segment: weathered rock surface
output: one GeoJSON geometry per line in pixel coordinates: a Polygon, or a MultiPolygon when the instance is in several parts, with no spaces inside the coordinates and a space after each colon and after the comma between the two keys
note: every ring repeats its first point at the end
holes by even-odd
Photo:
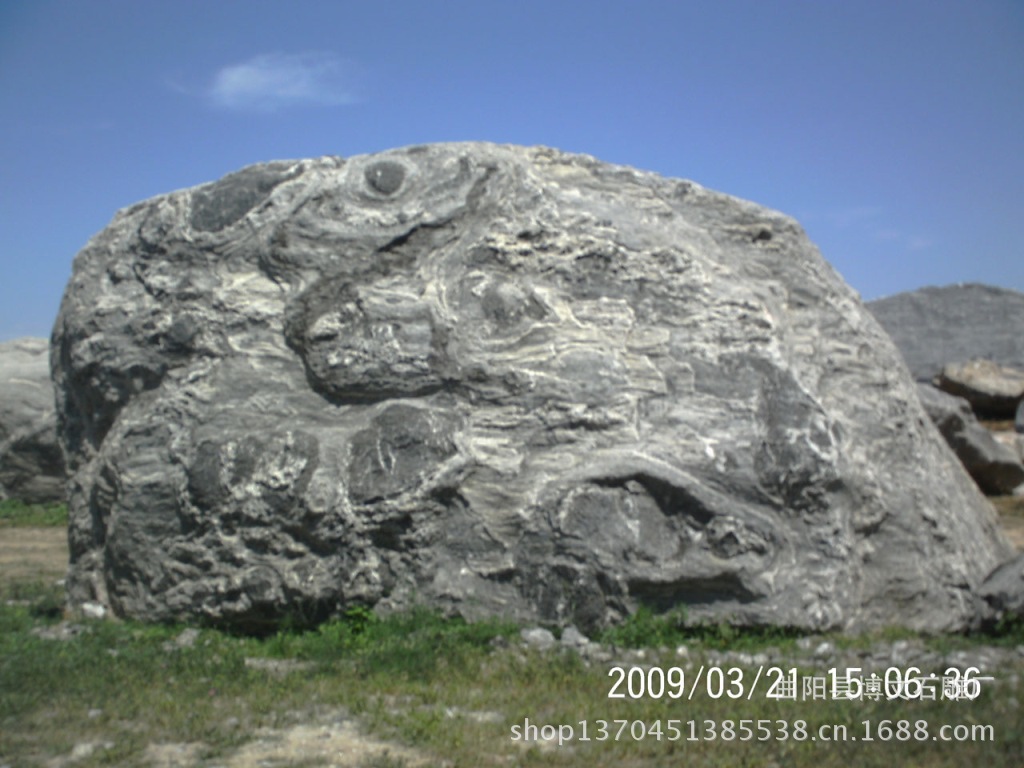
{"type": "Polygon", "coordinates": [[[385,610],[422,602],[471,616],[493,613],[590,629],[620,619],[642,602],[660,609],[685,604],[690,619],[828,629],[898,624],[936,630],[961,629],[979,618],[978,584],[1011,553],[992,510],[929,421],[891,341],[791,218],[693,184],[541,148],[456,144],[415,147],[345,160],[334,157],[252,166],[215,183],[155,198],[122,211],[78,256],[55,328],[54,362],[62,437],[71,461],[69,598],[106,604],[117,614],[156,620],[196,619],[248,629],[271,628],[285,618],[313,622],[356,602],[385,610]]]}
{"type": "Polygon", "coordinates": [[[1024,619],[1024,552],[999,567],[988,577],[979,590],[980,595],[986,602],[990,611],[983,621],[993,624],[1001,620],[1024,619]]]}
{"type": "Polygon", "coordinates": [[[963,398],[969,402],[974,412],[980,416],[995,419],[1013,419],[1024,394],[1024,371],[999,365],[987,360],[974,360],[967,363],[946,365],[935,381],[936,386],[947,393],[963,398]]]}
{"type": "Polygon", "coordinates": [[[926,411],[964,466],[983,492],[989,495],[1008,495],[1024,484],[1024,467],[1016,451],[998,441],[991,432],[978,422],[968,402],[963,398],[950,395],[927,384],[918,384],[919,395],[926,411]]]}
{"type": "Polygon", "coordinates": [[[1024,369],[1024,335],[1020,330],[1024,325],[1024,294],[1017,291],[981,284],[959,284],[941,287],[928,287],[870,302],[867,306],[892,337],[915,378],[921,381],[932,381],[946,365],[985,359],[1004,366],[1024,369]]]}
{"type": "Polygon", "coordinates": [[[64,463],[57,436],[53,386],[50,379],[49,358],[49,343],[46,339],[22,338],[0,344],[0,499],[17,499],[31,504],[64,501],[64,463]]]}

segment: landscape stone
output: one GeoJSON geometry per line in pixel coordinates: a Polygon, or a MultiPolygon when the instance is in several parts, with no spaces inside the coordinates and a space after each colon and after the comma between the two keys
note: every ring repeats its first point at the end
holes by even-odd
{"type": "Polygon", "coordinates": [[[920,399],[929,416],[981,490],[988,495],[1002,495],[1011,494],[1024,483],[1024,465],[1015,450],[999,442],[992,433],[978,422],[969,404],[965,399],[948,394],[922,382],[918,387],[920,399]]]}
{"type": "Polygon", "coordinates": [[[979,284],[957,284],[941,287],[927,287],[870,302],[867,306],[894,340],[913,375],[919,381],[931,382],[946,365],[985,359],[1004,366],[1024,369],[1024,335],[1020,330],[1024,325],[1024,292],[979,284]]]}
{"type": "Polygon", "coordinates": [[[549,149],[469,143],[411,147],[374,155],[266,164],[126,208],[78,254],[54,329],[53,361],[61,437],[69,462],[70,603],[107,605],[114,615],[157,621],[195,621],[254,632],[317,622],[361,605],[382,613],[421,604],[472,618],[490,615],[593,633],[645,605],[656,611],[684,607],[687,621],[849,630],[894,625],[940,631],[974,626],[983,607],[976,587],[1012,553],[992,509],[931,424],[891,340],[794,222],[780,213],[686,182],[549,149]]]}
{"type": "Polygon", "coordinates": [[[997,419],[1013,419],[1024,394],[1024,371],[999,365],[987,360],[974,360],[966,363],[946,365],[935,381],[936,386],[948,393],[966,399],[976,414],[984,418],[997,419]]]}
{"type": "Polygon", "coordinates": [[[57,436],[53,386],[50,379],[49,356],[49,341],[37,338],[22,338],[0,344],[0,500],[13,499],[28,503],[64,502],[65,496],[64,462],[57,436]]]}

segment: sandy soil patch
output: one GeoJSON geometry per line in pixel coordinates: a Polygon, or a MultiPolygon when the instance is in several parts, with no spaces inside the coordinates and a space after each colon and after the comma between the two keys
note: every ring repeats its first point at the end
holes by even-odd
{"type": "Polygon", "coordinates": [[[383,764],[415,768],[446,765],[407,747],[378,740],[361,733],[355,723],[341,714],[316,723],[296,725],[285,729],[262,729],[254,734],[255,738],[233,753],[217,759],[203,761],[199,757],[203,750],[201,744],[154,744],[149,746],[143,759],[151,768],[189,768],[209,765],[221,768],[265,768],[271,766],[313,765],[334,768],[359,768],[379,761],[383,764]]]}
{"type": "Polygon", "coordinates": [[[67,532],[63,527],[44,527],[40,528],[26,527],[0,527],[0,583],[31,580],[56,581],[65,577],[69,560],[67,532]]]}

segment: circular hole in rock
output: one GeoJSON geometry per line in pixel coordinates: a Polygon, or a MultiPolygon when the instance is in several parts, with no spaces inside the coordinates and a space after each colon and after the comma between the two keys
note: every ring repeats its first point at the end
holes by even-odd
{"type": "Polygon", "coordinates": [[[373,164],[366,168],[365,177],[367,182],[373,190],[384,195],[392,195],[402,186],[406,172],[404,167],[398,163],[390,161],[382,161],[373,164]]]}

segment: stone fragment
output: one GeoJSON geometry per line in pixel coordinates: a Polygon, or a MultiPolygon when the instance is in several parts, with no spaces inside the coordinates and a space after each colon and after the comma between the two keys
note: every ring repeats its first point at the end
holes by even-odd
{"type": "Polygon", "coordinates": [[[947,393],[964,398],[979,417],[994,419],[1013,419],[1024,394],[1024,370],[1002,366],[987,360],[973,360],[967,363],[946,365],[935,381],[936,386],[947,393]]]}
{"type": "Polygon", "coordinates": [[[931,382],[946,365],[966,362],[976,359],[987,359],[1000,365],[1024,369],[1024,335],[1019,331],[1024,325],[1024,293],[994,286],[978,284],[957,284],[941,287],[927,287],[870,302],[867,306],[894,340],[913,375],[919,381],[931,382]]]}
{"type": "Polygon", "coordinates": [[[78,607],[81,612],[86,618],[95,619],[103,619],[107,614],[107,608],[103,605],[95,602],[87,601],[81,603],[78,607]]]}
{"type": "Polygon", "coordinates": [[[527,646],[540,650],[546,650],[555,646],[556,640],[553,633],[548,629],[536,627],[521,630],[521,637],[523,641],[527,646]]]}
{"type": "Polygon", "coordinates": [[[986,617],[986,623],[992,624],[1002,621],[1024,620],[1024,552],[1011,560],[1002,564],[990,574],[980,587],[979,594],[987,605],[989,611],[986,617]]]}
{"type": "Polygon", "coordinates": [[[591,641],[575,627],[571,625],[563,630],[559,639],[560,644],[565,647],[576,648],[586,646],[591,641]]]}
{"type": "Polygon", "coordinates": [[[361,605],[383,612],[424,604],[470,618],[494,614],[593,634],[645,605],[658,612],[682,607],[688,621],[846,630],[901,624],[915,629],[958,630],[976,622],[976,586],[1011,553],[991,508],[931,425],[890,339],[790,217],[691,183],[547,149],[471,143],[412,147],[345,160],[335,157],[252,166],[217,182],[164,195],[123,210],[77,257],[54,330],[53,364],[61,435],[70,470],[71,604],[95,603],[118,615],[157,621],[198,621],[248,631],[271,632],[285,622],[308,626],[361,605]]]}
{"type": "Polygon", "coordinates": [[[64,463],[57,437],[53,386],[50,379],[49,344],[46,339],[22,338],[0,344],[0,499],[15,499],[28,503],[63,502],[65,497],[64,463]]]}
{"type": "Polygon", "coordinates": [[[988,495],[1003,495],[1013,493],[1024,481],[1024,465],[1015,451],[996,440],[992,433],[978,422],[967,401],[922,383],[918,385],[918,391],[923,405],[929,416],[981,490],[988,495]]]}

